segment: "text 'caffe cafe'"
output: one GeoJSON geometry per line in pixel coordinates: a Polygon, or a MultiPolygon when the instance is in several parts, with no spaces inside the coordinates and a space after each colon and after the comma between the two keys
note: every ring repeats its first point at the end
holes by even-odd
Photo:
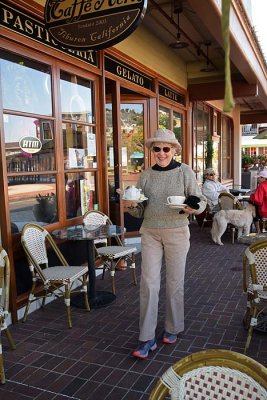
{"type": "MultiPolygon", "coordinates": [[[[43,226],[49,231],[81,223],[83,214],[88,210],[101,210],[109,216],[113,223],[126,228],[126,237],[137,236],[141,221],[130,217],[115,189],[136,184],[141,171],[153,163],[152,157],[144,145],[144,141],[160,126],[173,130],[183,149],[182,154],[177,159],[192,165],[198,179],[201,184],[205,162],[204,157],[206,140],[211,131],[217,165],[225,181],[231,182],[233,170],[231,162],[234,124],[231,116],[225,116],[218,101],[216,106],[201,101],[189,102],[186,71],[178,55],[172,52],[143,25],[142,20],[145,14],[146,2],[125,2],[125,16],[121,19],[121,2],[110,1],[108,9],[103,9],[95,19],[80,22],[90,33],[89,44],[75,38],[75,33],[66,30],[56,19],[58,9],[47,6],[46,11],[50,16],[50,23],[46,23],[44,13],[45,1],[0,0],[0,52],[1,156],[0,183],[1,199],[0,218],[2,243],[9,255],[11,263],[11,309],[14,323],[17,318],[17,310],[25,305],[31,285],[30,273],[20,240],[22,228],[27,223],[32,222],[43,226]],[[117,38],[127,27],[129,32],[127,37],[117,38]],[[130,24],[138,18],[138,25],[130,24]]],[[[72,242],[71,246],[61,242],[60,247],[71,265],[87,261],[84,243],[72,242]]],[[[84,9],[79,11],[82,16],[91,2],[83,1],[84,9]]]]}

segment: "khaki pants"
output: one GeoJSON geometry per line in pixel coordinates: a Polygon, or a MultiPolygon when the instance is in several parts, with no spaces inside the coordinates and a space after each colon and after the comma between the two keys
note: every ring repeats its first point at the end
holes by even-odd
{"type": "Polygon", "coordinates": [[[140,290],[140,317],[139,326],[140,328],[139,341],[147,341],[154,338],[157,324],[158,312],[159,293],[161,280],[161,271],[163,255],[165,256],[166,270],[166,301],[165,324],[165,331],[172,334],[176,334],[184,330],[184,278],[186,258],[190,245],[189,239],[190,237],[189,226],[184,227],[168,229],[153,229],[141,228],[142,240],[142,258],[140,290]]]}

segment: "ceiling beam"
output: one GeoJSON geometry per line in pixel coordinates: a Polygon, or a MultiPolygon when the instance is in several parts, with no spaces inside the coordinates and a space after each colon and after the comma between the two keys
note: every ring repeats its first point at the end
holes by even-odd
{"type": "Polygon", "coordinates": [[[244,125],[247,124],[248,124],[267,123],[267,111],[258,111],[260,112],[255,112],[241,113],[240,116],[240,124],[244,125]]]}
{"type": "MultiPolygon", "coordinates": [[[[225,87],[225,83],[222,81],[215,82],[211,82],[194,84],[188,84],[189,101],[201,101],[216,100],[220,100],[224,99],[225,87]]],[[[234,98],[254,97],[258,95],[258,89],[257,84],[249,84],[239,81],[235,81],[237,82],[232,82],[233,94],[234,98]]]]}

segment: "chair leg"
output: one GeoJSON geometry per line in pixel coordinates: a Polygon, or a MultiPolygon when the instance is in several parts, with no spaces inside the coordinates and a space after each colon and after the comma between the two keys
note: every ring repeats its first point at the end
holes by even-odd
{"type": "Polygon", "coordinates": [[[235,240],[235,227],[233,227],[231,228],[232,232],[232,244],[234,244],[235,240]]]}
{"type": "Polygon", "coordinates": [[[0,380],[1,384],[5,384],[5,377],[4,364],[3,360],[2,347],[0,342],[0,380]]]}
{"type": "Polygon", "coordinates": [[[251,314],[251,303],[252,297],[249,293],[248,295],[247,306],[246,312],[243,318],[243,324],[245,329],[248,330],[250,326],[251,314]]]}
{"type": "Polygon", "coordinates": [[[70,305],[70,290],[69,285],[65,285],[65,289],[64,296],[66,308],[67,319],[69,327],[70,328],[72,328],[71,314],[70,305]]]}
{"type": "Polygon", "coordinates": [[[16,345],[11,334],[11,333],[8,328],[6,328],[3,330],[5,333],[7,338],[11,348],[13,349],[11,350],[15,350],[16,349],[16,345]]]}
{"type": "Polygon", "coordinates": [[[112,281],[112,292],[115,296],[116,289],[115,291],[115,272],[116,264],[113,259],[111,260],[110,273],[112,281]]]}
{"type": "Polygon", "coordinates": [[[256,230],[256,231],[258,234],[261,233],[260,221],[255,221],[254,223],[256,230]]]}
{"type": "Polygon", "coordinates": [[[32,292],[31,292],[29,296],[28,301],[26,305],[24,315],[22,321],[23,322],[25,322],[27,318],[30,306],[32,302],[33,300],[34,302],[34,296],[32,292]]]}
{"type": "Polygon", "coordinates": [[[90,311],[90,307],[88,299],[87,281],[87,275],[85,275],[87,274],[83,275],[82,280],[82,288],[83,286],[82,290],[84,294],[84,297],[85,307],[87,311],[90,311]]]}
{"type": "Polygon", "coordinates": [[[130,269],[131,267],[133,281],[134,285],[137,285],[136,273],[135,264],[135,253],[133,253],[132,256],[131,264],[130,269]]]}
{"type": "Polygon", "coordinates": [[[254,326],[258,325],[257,324],[257,308],[254,304],[252,310],[252,315],[250,320],[250,324],[248,332],[247,340],[245,345],[244,354],[246,354],[251,342],[252,337],[253,333],[254,326]]]}
{"type": "Polygon", "coordinates": [[[31,291],[29,295],[27,304],[25,308],[24,316],[23,317],[22,322],[25,322],[27,318],[29,310],[31,304],[35,299],[35,295],[34,295],[36,287],[35,277],[34,279],[33,277],[31,291]]]}

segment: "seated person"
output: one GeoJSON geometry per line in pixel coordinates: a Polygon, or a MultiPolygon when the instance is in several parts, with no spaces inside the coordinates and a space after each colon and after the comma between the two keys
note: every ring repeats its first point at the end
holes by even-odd
{"type": "Polygon", "coordinates": [[[260,219],[263,218],[267,218],[267,170],[264,170],[259,172],[257,177],[258,181],[258,185],[256,189],[250,196],[250,202],[256,206],[256,216],[254,219],[254,221],[257,233],[261,233],[260,224],[260,219]]]}
{"type": "Polygon", "coordinates": [[[202,192],[203,194],[207,199],[208,204],[212,212],[219,211],[218,197],[221,192],[229,192],[229,189],[225,186],[223,185],[219,182],[215,180],[216,174],[214,169],[213,168],[209,168],[204,171],[203,179],[204,177],[204,182],[202,188],[202,192]]]}

